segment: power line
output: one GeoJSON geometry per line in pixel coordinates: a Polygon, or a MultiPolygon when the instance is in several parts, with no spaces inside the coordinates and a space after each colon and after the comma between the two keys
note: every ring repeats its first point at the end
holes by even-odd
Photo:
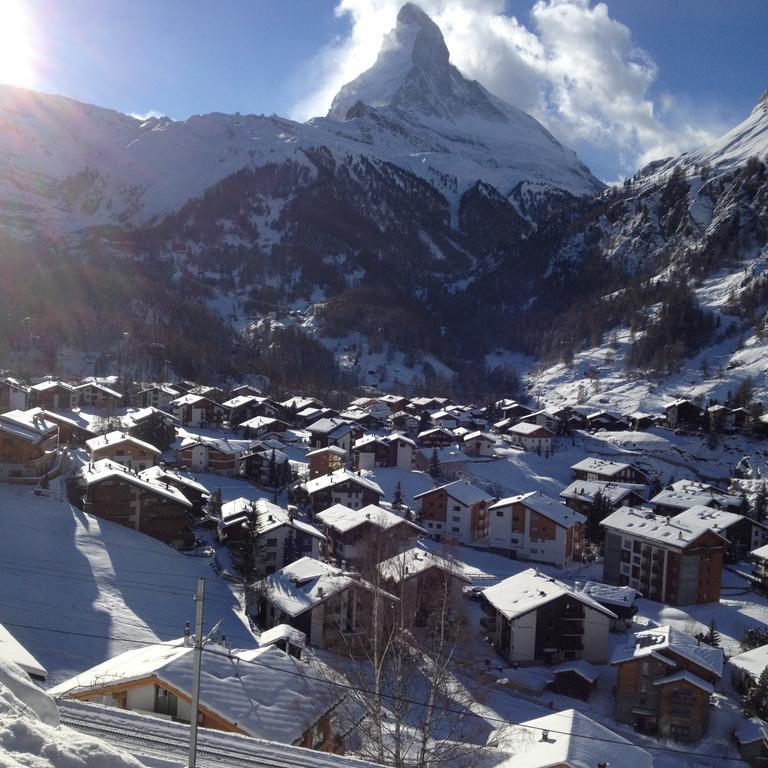
{"type": "MultiPolygon", "coordinates": [[[[490,715],[482,715],[469,709],[460,709],[444,706],[435,707],[445,713],[472,717],[487,721],[516,726],[537,731],[623,746],[636,746],[640,748],[682,756],[704,757],[723,761],[743,763],[742,758],[714,755],[706,755],[690,750],[678,750],[660,746],[645,745],[641,747],[625,740],[613,739],[591,735],[578,734],[571,731],[552,729],[490,715]]],[[[163,645],[176,648],[178,641],[144,641],[122,637],[79,632],[8,622],[3,623],[8,626],[87,638],[117,640],[141,646],[163,645]]],[[[324,684],[359,693],[360,689],[354,685],[306,674],[298,671],[294,672],[273,667],[256,659],[245,659],[238,656],[238,663],[252,664],[277,671],[287,675],[299,676],[305,679],[320,682],[324,684]]],[[[422,707],[428,706],[427,702],[382,692],[381,697],[422,707]]],[[[203,653],[220,653],[212,649],[204,649],[203,653]]],[[[561,717],[563,713],[551,713],[561,717]]]]}

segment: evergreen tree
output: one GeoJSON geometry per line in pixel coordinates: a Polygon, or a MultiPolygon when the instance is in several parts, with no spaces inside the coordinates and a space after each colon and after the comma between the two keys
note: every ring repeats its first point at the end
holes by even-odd
{"type": "Polygon", "coordinates": [[[721,643],[721,637],[716,627],[716,624],[714,618],[712,618],[706,631],[697,633],[695,637],[705,644],[715,648],[719,648],[721,643]]]}
{"type": "Polygon", "coordinates": [[[419,433],[423,432],[431,428],[432,424],[430,416],[428,412],[425,410],[421,413],[418,430],[419,433]]]}
{"type": "Polygon", "coordinates": [[[765,521],[768,510],[768,490],[765,481],[762,481],[758,486],[752,506],[752,510],[751,510],[753,519],[761,523],[765,521]]]}
{"type": "Polygon", "coordinates": [[[754,627],[745,631],[740,641],[740,648],[745,652],[764,645],[768,644],[768,628],[760,627],[754,627]]]}
{"type": "Polygon", "coordinates": [[[438,484],[442,478],[442,470],[437,449],[435,446],[432,453],[428,472],[435,482],[435,484],[438,484]]]}
{"type": "Polygon", "coordinates": [[[403,508],[404,500],[402,488],[399,480],[394,491],[391,506],[394,511],[399,511],[403,508]]]}
{"type": "Polygon", "coordinates": [[[223,504],[221,487],[219,487],[210,495],[207,505],[208,513],[210,517],[219,518],[221,517],[222,505],[223,504]]]}
{"type": "Polygon", "coordinates": [[[599,490],[594,494],[592,502],[586,513],[585,535],[588,541],[597,544],[601,544],[603,540],[603,531],[600,524],[611,512],[610,500],[599,490]]]}
{"type": "Polygon", "coordinates": [[[747,717],[758,717],[762,719],[768,718],[768,666],[762,672],[755,684],[750,687],[742,698],[742,706],[744,713],[747,717]]]}
{"type": "Polygon", "coordinates": [[[261,541],[261,532],[256,509],[252,507],[246,520],[241,524],[243,533],[242,539],[233,546],[233,566],[244,585],[249,585],[264,572],[265,555],[263,545],[261,541]]]}
{"type": "Polygon", "coordinates": [[[268,467],[268,472],[267,487],[274,488],[277,486],[278,482],[276,467],[276,458],[275,449],[273,448],[270,455],[268,467]]]}
{"type": "Polygon", "coordinates": [[[289,532],[284,541],[283,556],[283,565],[289,565],[302,557],[302,554],[299,548],[296,535],[296,532],[293,526],[290,526],[289,532]]]}

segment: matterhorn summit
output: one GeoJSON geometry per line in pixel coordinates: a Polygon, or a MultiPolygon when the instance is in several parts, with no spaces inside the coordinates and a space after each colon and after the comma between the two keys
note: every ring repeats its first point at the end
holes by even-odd
{"type": "MultiPolygon", "coordinates": [[[[600,190],[603,186],[578,159],[574,152],[564,147],[533,117],[492,95],[479,82],[466,78],[450,61],[450,54],[440,29],[424,11],[413,3],[406,3],[398,13],[396,25],[385,37],[375,65],[341,88],[333,101],[327,119],[351,124],[362,121],[366,135],[379,144],[381,139],[379,128],[384,122],[422,152],[411,152],[410,170],[427,176],[426,167],[456,179],[458,190],[480,179],[495,186],[502,194],[508,195],[522,183],[533,185],[539,193],[554,189],[576,195],[589,194],[600,190]]],[[[400,158],[398,164],[409,165],[400,158]]]]}

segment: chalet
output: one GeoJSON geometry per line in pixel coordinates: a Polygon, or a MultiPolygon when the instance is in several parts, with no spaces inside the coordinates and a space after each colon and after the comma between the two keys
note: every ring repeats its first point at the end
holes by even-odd
{"type": "Polygon", "coordinates": [[[262,392],[260,389],[254,386],[245,384],[238,386],[229,391],[230,398],[241,396],[261,396],[262,392]]]}
{"type": "Polygon", "coordinates": [[[242,454],[240,460],[240,475],[260,485],[272,488],[278,488],[283,487],[289,483],[292,477],[292,471],[289,458],[284,452],[275,448],[268,448],[260,447],[242,454]]]}
{"type": "Polygon", "coordinates": [[[319,407],[310,406],[296,413],[291,422],[298,428],[305,429],[316,422],[322,419],[339,418],[339,412],[334,409],[323,407],[319,407]]]}
{"type": "Polygon", "coordinates": [[[123,465],[105,459],[84,466],[80,472],[79,479],[83,492],[82,502],[84,511],[97,517],[103,518],[146,534],[170,544],[181,545],[189,543],[191,536],[190,528],[191,518],[190,513],[192,505],[178,488],[165,483],[143,478],[123,465]]]}
{"type": "Polygon", "coordinates": [[[627,484],[646,485],[648,481],[646,474],[631,464],[622,463],[590,457],[570,466],[576,480],[600,481],[627,484]]]}
{"type": "Polygon", "coordinates": [[[315,398],[298,396],[294,396],[284,401],[279,404],[285,418],[292,424],[295,415],[308,408],[323,408],[324,404],[319,400],[315,398]]]}
{"type": "Polygon", "coordinates": [[[657,514],[670,515],[675,515],[695,506],[702,506],[739,513],[745,511],[747,505],[743,496],[736,496],[720,490],[710,485],[686,479],[675,482],[649,500],[657,514]]]}
{"type": "Polygon", "coordinates": [[[553,692],[573,698],[578,698],[587,701],[596,689],[599,676],[599,672],[597,668],[585,660],[574,660],[576,661],[565,662],[552,669],[552,680],[548,687],[553,692]]]}
{"type": "Polygon", "coordinates": [[[197,386],[196,382],[189,380],[180,380],[171,383],[170,386],[174,389],[178,390],[180,394],[187,394],[197,386]]]}
{"type": "Polygon", "coordinates": [[[728,547],[727,539],[701,522],[688,521],[684,524],[666,516],[659,516],[647,510],[622,506],[600,523],[605,528],[603,580],[609,584],[632,587],[641,591],[646,598],[674,605],[714,602],[719,600],[723,560],[728,547]]]}
{"type": "Polygon", "coordinates": [[[30,387],[30,405],[37,406],[50,410],[72,410],[77,406],[78,396],[75,388],[65,383],[57,381],[44,381],[30,387]]]}
{"type": "Polygon", "coordinates": [[[522,722],[504,736],[504,748],[512,753],[511,758],[505,765],[523,768],[614,768],[654,768],[652,755],[574,708],[522,722]]]}
{"type": "Polygon", "coordinates": [[[705,506],[698,505],[685,510],[674,517],[671,521],[684,525],[704,525],[727,539],[729,543],[726,561],[731,563],[741,561],[754,549],[764,544],[768,544],[768,526],[744,515],[705,506]]]}
{"type": "Polygon", "coordinates": [[[484,491],[463,480],[458,480],[418,494],[413,497],[423,524],[428,534],[437,541],[444,541],[470,545],[485,541],[488,535],[488,506],[494,499],[484,491]]]}
{"type": "Polygon", "coordinates": [[[154,446],[131,436],[121,431],[114,431],[109,433],[92,438],[86,441],[91,461],[96,462],[102,459],[107,459],[130,468],[140,471],[152,466],[158,461],[162,452],[154,446]]]}
{"type": "Polygon", "coordinates": [[[315,449],[335,445],[345,450],[351,458],[354,441],[361,437],[364,431],[362,427],[350,423],[340,418],[323,418],[310,425],[307,429],[310,434],[310,448],[315,449]]]}
{"type": "Polygon", "coordinates": [[[516,559],[564,567],[581,557],[583,546],[583,529],[585,517],[567,506],[539,492],[527,493],[502,499],[489,507],[489,546],[492,551],[516,559]]]}
{"type": "MultiPolygon", "coordinates": [[[[333,711],[344,695],[343,690],[322,680],[330,677],[274,646],[244,650],[232,650],[210,642],[202,655],[198,718],[201,727],[331,752],[343,752],[343,739],[334,724],[333,711]]],[[[176,640],[129,650],[62,683],[50,691],[54,696],[93,702],[117,708],[155,714],[160,718],[189,723],[191,715],[194,644],[187,636],[176,640]]]]}
{"type": "Polygon", "coordinates": [[[404,411],[410,402],[407,398],[399,395],[387,394],[378,398],[379,401],[386,405],[391,414],[404,411]]]}
{"type": "Polygon", "coordinates": [[[431,412],[439,410],[448,405],[453,404],[452,401],[447,398],[437,397],[415,397],[417,398],[412,398],[409,407],[415,413],[421,414],[424,412],[431,412]]]}
{"type": "Polygon", "coordinates": [[[592,581],[588,582],[582,586],[577,582],[576,589],[586,594],[599,603],[613,612],[617,618],[611,621],[610,631],[622,632],[626,631],[632,627],[634,618],[638,611],[636,600],[640,595],[633,587],[610,585],[592,581]]]}
{"type": "MultiPolygon", "coordinates": [[[[261,629],[269,629],[280,624],[288,624],[304,633],[309,644],[318,648],[344,650],[351,649],[368,628],[368,610],[370,606],[372,586],[357,575],[334,566],[308,557],[303,557],[257,583],[250,593],[250,612],[261,629]]],[[[395,601],[395,597],[385,592],[378,592],[385,599],[395,601]]]]}
{"type": "Polygon", "coordinates": [[[440,466],[441,479],[447,481],[458,479],[465,469],[468,457],[464,452],[454,447],[447,447],[443,448],[423,448],[416,451],[415,456],[415,468],[425,473],[430,470],[435,452],[440,466]]]}
{"type": "Polygon", "coordinates": [[[731,668],[732,681],[736,689],[743,693],[757,682],[761,674],[768,666],[768,645],[763,645],[737,655],[732,656],[728,661],[731,668]]]}
{"type": "Polygon", "coordinates": [[[6,377],[0,380],[0,412],[4,412],[10,410],[19,410],[23,411],[29,409],[30,392],[29,388],[16,379],[11,377],[6,377]]]}
{"type": "Polygon", "coordinates": [[[42,408],[41,413],[44,419],[58,427],[59,433],[59,444],[72,444],[83,445],[87,440],[96,436],[96,433],[92,431],[87,420],[76,412],[69,413],[65,416],[59,413],[48,411],[42,408]]]}
{"type": "Polygon", "coordinates": [[[258,533],[258,538],[264,557],[262,576],[271,574],[293,561],[304,556],[319,557],[321,547],[325,542],[325,536],[314,526],[295,516],[285,509],[264,499],[260,499],[253,501],[242,497],[223,504],[217,528],[218,539],[234,545],[242,544],[245,538],[243,524],[248,521],[255,522],[258,533]]]}
{"type": "Polygon", "coordinates": [[[231,476],[240,474],[240,461],[243,455],[252,449],[252,442],[248,440],[231,440],[227,438],[216,438],[190,435],[183,438],[176,451],[176,461],[180,466],[189,468],[194,472],[209,472],[231,476]]]}
{"type": "Polygon", "coordinates": [[[734,429],[738,431],[747,431],[752,427],[754,419],[753,415],[750,411],[743,407],[737,407],[732,410],[732,415],[734,423],[734,429]]]}
{"type": "Polygon", "coordinates": [[[11,411],[0,415],[0,480],[10,480],[25,478],[33,479],[44,477],[56,464],[59,442],[57,425],[45,419],[44,412],[39,407],[24,411],[11,411]]]}
{"type": "Polygon", "coordinates": [[[419,428],[419,419],[413,415],[405,411],[396,411],[389,418],[389,423],[392,429],[398,430],[406,433],[410,435],[416,434],[419,428]]]}
{"type": "Polygon", "coordinates": [[[238,430],[248,438],[260,438],[269,433],[281,434],[289,429],[289,425],[286,421],[272,417],[262,416],[256,416],[237,425],[238,430]]]}
{"type": "Polygon", "coordinates": [[[306,637],[304,633],[286,624],[276,626],[271,629],[261,632],[258,640],[260,648],[271,646],[275,646],[297,659],[301,659],[302,654],[306,646],[306,637]]]}
{"type": "Polygon", "coordinates": [[[398,596],[405,606],[415,625],[423,625],[435,611],[446,611],[449,615],[463,597],[461,589],[472,583],[458,563],[425,550],[418,546],[413,546],[379,563],[377,570],[382,583],[389,592],[398,596]]]}
{"type": "Polygon", "coordinates": [[[499,654],[512,664],[558,663],[571,660],[582,659],[596,663],[606,663],[609,655],[609,625],[615,614],[585,594],[574,591],[565,584],[543,574],[537,569],[529,569],[506,579],[482,592],[483,609],[490,618],[485,622],[489,637],[499,654]]]}
{"type": "Polygon", "coordinates": [[[327,475],[319,476],[306,482],[304,486],[309,498],[310,507],[312,514],[316,515],[335,504],[340,504],[355,509],[361,509],[370,505],[377,505],[384,495],[383,491],[376,482],[347,470],[341,469],[327,475]]]}
{"type": "Polygon", "coordinates": [[[115,410],[123,405],[123,395],[101,383],[95,381],[91,381],[79,385],[75,387],[78,399],[78,403],[81,407],[102,409],[103,410],[115,410]]]}
{"type": "Polygon", "coordinates": [[[731,433],[735,431],[735,418],[732,410],[726,406],[721,404],[717,404],[706,408],[707,426],[711,431],[725,433],[731,433]]]}
{"type": "Polygon", "coordinates": [[[172,409],[171,403],[180,397],[182,392],[167,384],[158,384],[147,388],[139,392],[138,397],[139,405],[144,408],[153,407],[165,411],[170,412],[172,409]]]}
{"type": "Polygon", "coordinates": [[[200,384],[202,385],[196,385],[189,390],[188,394],[204,397],[214,401],[220,404],[226,396],[225,392],[220,388],[215,386],[200,384]]]}
{"type": "Polygon", "coordinates": [[[629,420],[618,414],[607,411],[597,411],[586,416],[586,427],[588,430],[623,431],[629,429],[629,420]]]}
{"type": "Polygon", "coordinates": [[[704,426],[706,419],[706,415],[705,411],[692,401],[685,399],[677,399],[665,405],[664,409],[666,416],[666,425],[672,429],[698,429],[704,426]]]}
{"type": "Polygon", "coordinates": [[[710,701],[715,685],[723,675],[724,651],[701,643],[689,635],[668,626],[663,626],[636,633],[627,644],[617,649],[610,663],[617,667],[618,675],[615,690],[615,716],[618,721],[630,724],[638,731],[663,738],[681,741],[699,741],[708,729],[710,701]]]}
{"type": "Polygon", "coordinates": [[[230,425],[240,424],[256,417],[276,418],[281,412],[280,405],[266,397],[250,394],[237,395],[221,404],[225,411],[225,417],[230,425]]]}
{"type": "Polygon", "coordinates": [[[170,402],[171,411],[183,426],[191,426],[205,428],[220,424],[224,417],[224,410],[220,404],[204,396],[191,394],[186,394],[170,402]]]}
{"type": "Polygon", "coordinates": [[[465,454],[472,457],[491,457],[495,454],[493,450],[496,440],[490,435],[486,434],[479,430],[475,430],[464,434],[462,440],[462,449],[465,454]]]}
{"type": "Polygon", "coordinates": [[[173,415],[155,407],[150,406],[145,408],[130,410],[121,419],[123,425],[128,434],[151,443],[162,449],[167,449],[176,437],[176,429],[178,421],[173,415]]]}
{"type": "Polygon", "coordinates": [[[422,431],[417,435],[416,442],[419,448],[443,448],[455,445],[456,440],[452,432],[448,429],[441,427],[435,427],[422,431]]]}
{"type": "Polygon", "coordinates": [[[503,418],[509,420],[511,424],[515,424],[521,419],[533,413],[532,409],[522,404],[515,401],[500,401],[499,409],[503,418]]]}
{"type": "Polygon", "coordinates": [[[347,458],[347,452],[337,446],[327,446],[329,447],[317,449],[307,452],[306,457],[309,461],[309,479],[311,480],[322,475],[328,475],[344,468],[347,458]]]}
{"type": "Polygon", "coordinates": [[[559,433],[561,425],[559,419],[554,414],[549,411],[544,409],[530,413],[519,418],[518,424],[526,423],[530,424],[534,424],[545,428],[556,435],[559,433]]]}
{"type": "Polygon", "coordinates": [[[753,564],[753,572],[752,581],[754,586],[758,589],[764,592],[768,592],[768,544],[753,550],[750,554],[750,559],[753,564]]]}
{"type": "Polygon", "coordinates": [[[561,492],[560,496],[566,505],[578,512],[585,514],[591,509],[597,494],[601,495],[611,510],[624,506],[640,506],[647,503],[644,494],[646,493],[644,485],[614,483],[603,481],[596,481],[576,480],[561,492]]]}
{"type": "Polygon", "coordinates": [[[201,514],[204,506],[210,497],[210,493],[206,487],[187,474],[166,467],[161,464],[147,468],[139,473],[140,478],[152,483],[168,484],[178,489],[192,505],[192,510],[197,514],[201,514]]]}
{"type": "Polygon", "coordinates": [[[355,408],[350,408],[341,412],[338,417],[351,424],[359,426],[364,430],[374,429],[383,425],[389,413],[385,413],[382,417],[368,411],[355,408]]]}
{"type": "Polygon", "coordinates": [[[628,415],[630,429],[634,431],[642,431],[654,426],[655,418],[653,415],[640,411],[636,411],[628,415]]]}
{"type": "Polygon", "coordinates": [[[508,434],[509,429],[517,422],[510,418],[505,418],[496,422],[492,425],[495,432],[501,435],[508,434]]]}
{"type": "Polygon", "coordinates": [[[365,435],[354,442],[354,463],[355,469],[372,469],[376,467],[397,467],[403,469],[413,469],[415,462],[415,442],[402,434],[395,433],[382,437],[371,435],[365,435]]]}
{"type": "Polygon", "coordinates": [[[350,564],[357,567],[370,566],[412,546],[420,536],[427,534],[424,529],[392,511],[372,505],[359,509],[352,509],[341,504],[335,504],[317,515],[317,520],[322,523],[326,539],[325,557],[336,561],[338,565],[350,564]]]}
{"type": "Polygon", "coordinates": [[[554,440],[556,436],[554,432],[543,426],[533,423],[522,421],[510,427],[506,430],[512,444],[521,448],[526,451],[547,455],[551,454],[554,440]]]}
{"type": "Polygon", "coordinates": [[[743,721],[733,734],[733,739],[737,746],[742,760],[755,768],[763,768],[768,762],[768,741],[766,737],[768,730],[768,723],[757,717],[751,717],[743,721]]]}
{"type": "Polygon", "coordinates": [[[461,414],[453,411],[439,410],[430,414],[430,422],[436,427],[441,427],[451,431],[470,420],[466,417],[461,414]]]}

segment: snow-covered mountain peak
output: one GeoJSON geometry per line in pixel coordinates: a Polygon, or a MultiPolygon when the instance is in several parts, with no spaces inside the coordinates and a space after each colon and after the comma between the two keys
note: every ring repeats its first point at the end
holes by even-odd
{"type": "Polygon", "coordinates": [[[440,29],[422,9],[408,2],[399,12],[396,25],[385,38],[375,64],[356,79],[342,87],[334,99],[328,117],[341,121],[348,118],[350,109],[360,102],[375,108],[389,107],[404,115],[420,118],[436,118],[453,122],[467,115],[475,115],[487,119],[505,122],[505,114],[493,103],[493,99],[477,82],[466,79],[449,60],[449,52],[440,29]]]}
{"type": "Polygon", "coordinates": [[[768,88],[766,88],[753,110],[753,113],[760,111],[764,113],[768,114],[768,88]]]}

